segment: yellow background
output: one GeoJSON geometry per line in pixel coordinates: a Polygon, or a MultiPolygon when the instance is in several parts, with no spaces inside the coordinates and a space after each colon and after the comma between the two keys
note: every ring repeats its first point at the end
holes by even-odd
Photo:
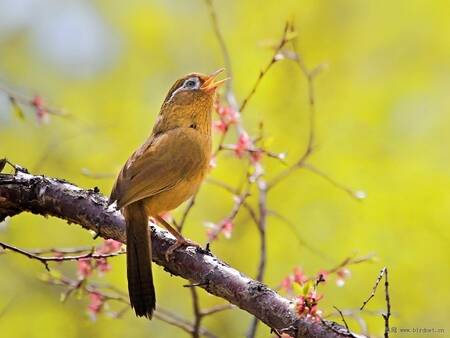
{"type": "MultiPolygon", "coordinates": [[[[262,45],[279,38],[286,19],[292,17],[299,32],[299,47],[309,67],[326,62],[327,68],[316,80],[318,148],[310,161],[339,181],[354,189],[366,191],[368,198],[359,203],[311,172],[299,171],[269,194],[269,206],[295,223],[296,231],[308,244],[326,254],[326,260],[300,245],[288,227],[276,218],[268,218],[268,264],[265,282],[274,288],[296,266],[302,266],[307,274],[314,275],[322,268],[331,268],[349,255],[375,253],[378,261],[350,267],[352,275],[343,288],[337,288],[333,278],[319,290],[326,295],[319,305],[326,313],[333,312],[333,304],[342,309],[357,309],[369,294],[380,268],[386,265],[389,269],[393,312],[392,327],[444,328],[448,332],[449,279],[450,161],[449,139],[450,123],[450,34],[447,1],[237,1],[215,1],[219,23],[231,55],[236,93],[240,101],[246,96],[261,69],[270,59],[272,51],[262,45]]],[[[96,180],[82,174],[82,167],[96,173],[115,174],[128,156],[147,136],[166,92],[174,80],[191,71],[209,72],[223,66],[223,59],[204,2],[200,1],[63,1],[88,7],[106,28],[112,48],[103,65],[86,74],[56,65],[33,41],[33,25],[0,35],[0,76],[3,84],[41,95],[53,106],[63,107],[74,119],[52,118],[48,125],[38,125],[28,108],[25,121],[15,118],[6,104],[0,106],[0,154],[38,174],[65,178],[85,188],[97,186],[108,195],[114,178],[96,180]]],[[[38,278],[44,271],[42,264],[14,254],[0,255],[0,309],[7,307],[0,319],[1,337],[185,337],[185,333],[158,320],[148,321],[135,318],[130,311],[119,321],[101,315],[94,323],[86,316],[87,299],[70,298],[65,304],[59,302],[59,289],[41,282],[38,278]]],[[[305,147],[308,130],[308,111],[305,79],[292,61],[283,61],[274,66],[247,107],[243,119],[249,132],[255,134],[259,121],[263,120],[271,150],[288,153],[287,162],[293,163],[305,147]]],[[[24,214],[12,219],[0,232],[0,240],[25,248],[68,247],[94,244],[89,233],[60,220],[24,214]]],[[[221,239],[213,245],[213,253],[251,277],[255,274],[259,243],[256,229],[244,212],[237,219],[231,240],[221,239]]],[[[186,226],[186,235],[202,244],[206,241],[204,221],[217,222],[230,212],[233,202],[230,195],[207,183],[202,189],[197,204],[186,226]]],[[[190,291],[182,287],[185,281],[171,276],[155,266],[157,297],[159,305],[192,319],[190,291]]],[[[208,317],[203,324],[221,337],[244,336],[251,316],[237,309],[208,317]]],[[[235,185],[241,180],[245,165],[229,154],[220,156],[212,177],[235,185]]],[[[126,291],[124,256],[112,259],[113,270],[103,279],[126,291]]],[[[380,316],[365,315],[371,334],[381,336],[384,324],[380,316]]],[[[283,165],[269,158],[265,162],[269,178],[283,169],[283,165]]],[[[381,288],[367,309],[383,310],[385,305],[381,288]]],[[[201,291],[201,304],[206,307],[224,302],[201,291]]],[[[79,44],[87,37],[79,35],[79,40],[64,40],[59,49],[79,44]]],[[[76,266],[68,262],[60,269],[73,275],[76,266]]],[[[268,328],[259,326],[258,337],[269,337],[268,328]]],[[[42,1],[40,10],[56,6],[54,1],[42,1]]],[[[349,319],[350,327],[358,331],[357,323],[349,319]]],[[[38,10],[29,20],[39,20],[38,10]]],[[[232,133],[228,141],[233,143],[236,137],[232,133]]]]}

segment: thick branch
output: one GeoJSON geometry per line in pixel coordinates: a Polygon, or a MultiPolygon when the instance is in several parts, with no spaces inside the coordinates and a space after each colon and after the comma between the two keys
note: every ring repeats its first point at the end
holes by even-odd
{"type": "MultiPolygon", "coordinates": [[[[157,227],[152,226],[152,238],[153,260],[170,273],[188,280],[192,283],[200,286],[208,292],[224,299],[255,316],[275,330],[286,333],[294,337],[344,337],[355,336],[336,323],[325,321],[315,321],[297,317],[292,308],[292,302],[282,297],[263,284],[249,278],[221,261],[210,253],[191,247],[176,251],[168,263],[165,259],[165,252],[175,241],[171,235],[157,227]]],[[[99,236],[125,242],[125,222],[119,211],[107,206],[107,199],[98,193],[97,189],[85,190],[62,180],[18,172],[14,175],[0,174],[0,222],[8,216],[14,216],[24,211],[45,216],[54,216],[79,225],[86,229],[96,231],[99,236]]]]}

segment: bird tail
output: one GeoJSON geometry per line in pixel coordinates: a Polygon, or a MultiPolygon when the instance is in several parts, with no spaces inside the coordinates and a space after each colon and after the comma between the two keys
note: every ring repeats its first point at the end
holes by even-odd
{"type": "Polygon", "coordinates": [[[127,247],[127,269],[128,287],[131,306],[138,317],[144,316],[151,319],[155,306],[156,300],[151,266],[152,258],[151,241],[149,240],[148,221],[148,217],[141,202],[136,202],[129,205],[124,208],[124,216],[126,221],[127,247]]]}

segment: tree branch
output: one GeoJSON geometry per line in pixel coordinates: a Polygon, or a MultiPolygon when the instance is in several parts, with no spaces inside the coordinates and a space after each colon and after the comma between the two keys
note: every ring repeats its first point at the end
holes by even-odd
{"type": "MultiPolygon", "coordinates": [[[[305,317],[297,317],[292,308],[292,302],[282,297],[263,284],[249,278],[220,260],[209,252],[191,247],[176,251],[169,262],[165,260],[165,251],[176,241],[171,235],[157,227],[151,225],[153,260],[171,274],[179,276],[204,289],[209,293],[224,299],[255,316],[271,328],[295,337],[348,337],[349,333],[345,328],[333,322],[312,320],[305,317]]],[[[108,206],[106,198],[95,189],[84,190],[64,180],[33,175],[17,170],[14,175],[0,173],[0,221],[24,212],[29,212],[45,216],[54,216],[79,225],[88,230],[94,230],[100,237],[109,238],[125,243],[125,222],[120,212],[108,206]]]]}
{"type": "Polygon", "coordinates": [[[55,256],[47,257],[41,256],[32,252],[21,249],[12,245],[6,243],[0,242],[0,247],[5,250],[9,250],[17,253],[32,259],[38,260],[40,262],[44,265],[47,271],[51,271],[49,267],[48,262],[76,261],[89,258],[97,259],[106,258],[117,256],[125,253],[124,251],[120,251],[106,254],[98,253],[95,252],[95,248],[89,252],[78,255],[69,255],[55,256]]]}

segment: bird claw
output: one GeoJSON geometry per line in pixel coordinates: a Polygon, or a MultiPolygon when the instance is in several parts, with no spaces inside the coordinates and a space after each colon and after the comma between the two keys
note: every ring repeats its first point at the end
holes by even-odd
{"type": "Polygon", "coordinates": [[[171,257],[176,249],[183,247],[192,246],[200,248],[201,246],[197,243],[187,239],[182,238],[184,239],[177,239],[175,243],[168,248],[165,254],[166,261],[169,261],[170,259],[170,255],[171,257]]]}

